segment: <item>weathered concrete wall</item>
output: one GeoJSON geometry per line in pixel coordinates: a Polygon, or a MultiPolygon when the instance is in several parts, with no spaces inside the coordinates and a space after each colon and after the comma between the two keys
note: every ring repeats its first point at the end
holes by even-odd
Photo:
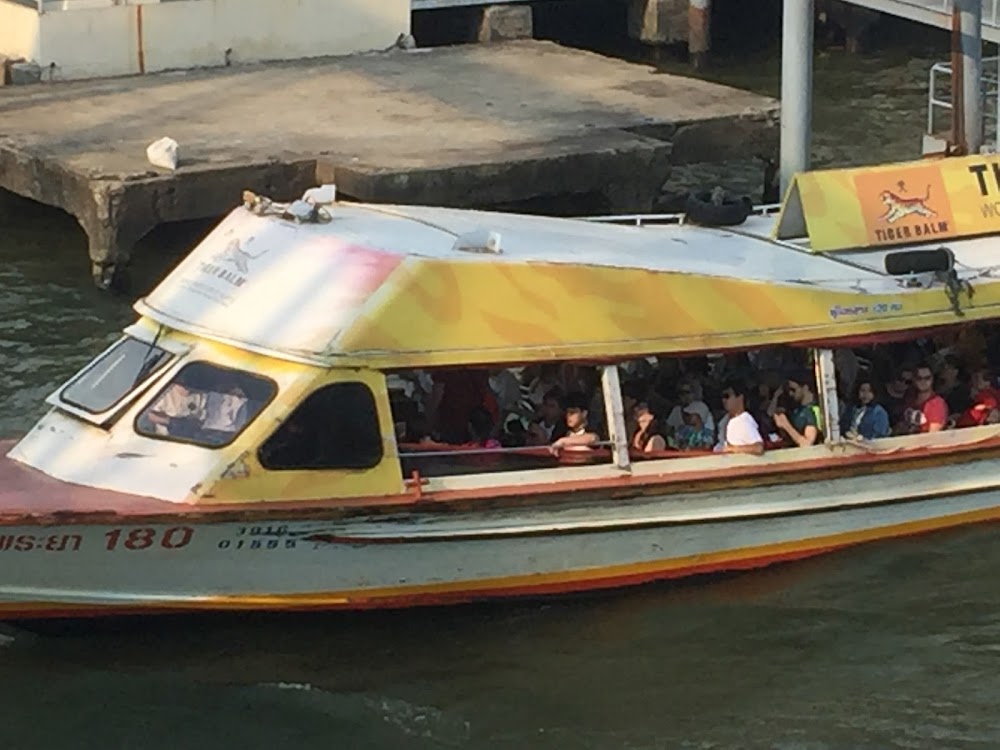
{"type": "Polygon", "coordinates": [[[23,58],[27,60],[37,59],[39,39],[39,16],[36,9],[4,0],[0,0],[0,54],[12,58],[23,58]]]}
{"type": "Polygon", "coordinates": [[[400,34],[410,32],[410,0],[299,0],[290,3],[279,0],[176,0],[163,3],[156,2],[51,12],[40,16],[40,40],[35,58],[44,68],[55,62],[54,77],[69,79],[112,76],[236,63],[338,55],[390,47],[400,34]]]}
{"type": "Polygon", "coordinates": [[[40,41],[37,62],[46,68],[54,63],[51,73],[53,78],[71,79],[135,73],[139,72],[136,23],[138,8],[134,6],[120,6],[108,8],[85,9],[51,12],[40,16],[40,41]]]}

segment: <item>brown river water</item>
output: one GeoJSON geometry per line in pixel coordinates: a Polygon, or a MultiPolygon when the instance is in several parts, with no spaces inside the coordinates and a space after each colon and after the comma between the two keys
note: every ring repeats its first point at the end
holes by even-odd
{"type": "MultiPolygon", "coordinates": [[[[1000,748],[1000,592],[1000,528],[988,525],[916,538],[871,544],[808,561],[740,575],[575,598],[356,615],[172,617],[20,628],[0,626],[0,744],[9,748],[554,748],[831,750],[845,748],[1000,748]]],[[[102,295],[89,287],[84,237],[71,219],[48,209],[30,211],[0,229],[0,436],[15,436],[37,417],[42,399],[132,319],[131,299],[102,295]]],[[[815,162],[822,165],[868,163],[917,156],[923,126],[927,67],[942,56],[946,39],[924,34],[917,49],[903,43],[856,58],[829,48],[816,57],[815,162]]],[[[157,230],[137,251],[134,294],[143,293],[207,229],[203,225],[157,230]]],[[[765,92],[778,92],[778,59],[772,50],[720,60],[708,77],[765,92]]],[[[678,179],[756,187],[759,173],[745,164],[721,170],[686,172],[678,179]]]]}

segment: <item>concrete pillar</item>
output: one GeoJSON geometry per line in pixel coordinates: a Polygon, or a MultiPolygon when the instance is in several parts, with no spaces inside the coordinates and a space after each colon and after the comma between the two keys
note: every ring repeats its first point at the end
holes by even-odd
{"type": "Polygon", "coordinates": [[[645,44],[660,45],[688,41],[688,26],[689,0],[629,0],[627,17],[628,33],[631,38],[645,44]]]}
{"type": "Polygon", "coordinates": [[[781,91],[780,158],[780,179],[782,199],[795,173],[807,170],[810,164],[813,61],[814,8],[813,0],[783,0],[781,91]]]}
{"type": "Polygon", "coordinates": [[[688,47],[691,64],[696,69],[702,69],[707,62],[707,58],[711,45],[710,21],[711,11],[711,0],[689,0],[688,21],[688,47]]]}
{"type": "Polygon", "coordinates": [[[156,226],[158,221],[139,191],[128,192],[123,183],[110,181],[90,184],[89,200],[76,202],[75,216],[88,237],[92,277],[96,286],[103,290],[121,291],[127,288],[127,273],[132,249],[137,242],[156,226]]]}
{"type": "Polygon", "coordinates": [[[531,5],[526,4],[502,5],[486,6],[481,9],[476,23],[475,38],[482,43],[496,42],[517,39],[533,38],[533,17],[531,5]]]}
{"type": "Polygon", "coordinates": [[[981,89],[982,55],[982,6],[980,0],[958,0],[955,6],[960,15],[959,19],[961,36],[962,70],[964,139],[968,154],[979,154],[982,145],[983,129],[983,121],[981,89]]]}

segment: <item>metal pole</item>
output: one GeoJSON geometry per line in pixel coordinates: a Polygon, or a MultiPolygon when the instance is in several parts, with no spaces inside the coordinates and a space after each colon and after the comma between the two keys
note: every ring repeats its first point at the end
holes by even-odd
{"type": "Polygon", "coordinates": [[[811,135],[814,5],[814,0],[783,0],[781,94],[780,155],[780,185],[783,198],[795,173],[808,169],[810,161],[811,135]]]}
{"type": "Polygon", "coordinates": [[[960,12],[960,23],[962,62],[963,113],[964,137],[967,153],[976,154],[981,151],[983,132],[981,85],[982,57],[982,7],[981,0],[959,0],[956,5],[960,12]]]}
{"type": "Polygon", "coordinates": [[[952,12],[952,17],[950,51],[951,117],[950,152],[961,154],[967,153],[967,148],[965,140],[963,94],[963,61],[961,51],[960,9],[955,5],[952,12]]]}

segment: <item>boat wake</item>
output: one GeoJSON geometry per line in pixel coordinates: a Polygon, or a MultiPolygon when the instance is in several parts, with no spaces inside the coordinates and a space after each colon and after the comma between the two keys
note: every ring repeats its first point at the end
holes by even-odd
{"type": "MultiPolygon", "coordinates": [[[[308,682],[277,681],[260,683],[256,687],[261,688],[307,694],[301,698],[307,704],[331,717],[341,718],[350,723],[360,723],[379,736],[389,731],[396,735],[397,741],[403,737],[410,741],[417,741],[422,748],[424,740],[431,740],[435,747],[454,747],[465,746],[471,738],[471,723],[461,718],[451,715],[435,707],[411,703],[406,700],[381,696],[343,695],[308,682]],[[384,727],[382,731],[377,730],[378,726],[384,727]]],[[[385,742],[390,737],[382,737],[385,742]]]]}
{"type": "Polygon", "coordinates": [[[30,635],[26,632],[0,622],[0,647],[7,647],[13,645],[16,641],[23,640],[30,635]]]}
{"type": "Polygon", "coordinates": [[[408,736],[435,740],[436,745],[455,746],[463,745],[471,738],[471,722],[447,714],[436,707],[418,705],[399,699],[380,697],[366,699],[365,704],[371,710],[378,713],[384,722],[393,726],[408,736]]]}

